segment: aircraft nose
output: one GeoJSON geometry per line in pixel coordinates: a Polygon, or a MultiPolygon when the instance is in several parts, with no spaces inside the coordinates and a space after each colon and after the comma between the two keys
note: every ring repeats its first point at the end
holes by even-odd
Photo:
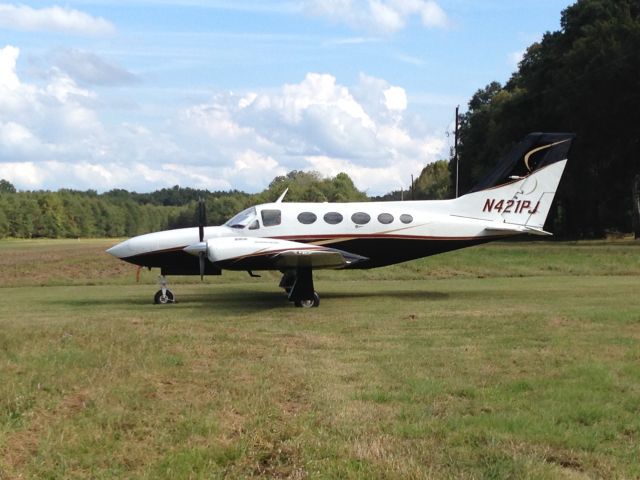
{"type": "Polygon", "coordinates": [[[106,250],[106,252],[118,258],[125,258],[132,255],[131,249],[130,247],[129,240],[121,242],[106,250]]]}

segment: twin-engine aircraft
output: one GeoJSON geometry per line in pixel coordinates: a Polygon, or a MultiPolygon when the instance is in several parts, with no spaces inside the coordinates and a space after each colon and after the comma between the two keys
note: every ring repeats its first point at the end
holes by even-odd
{"type": "Polygon", "coordinates": [[[278,270],[283,274],[280,284],[296,307],[318,307],[320,299],[314,288],[313,269],[366,269],[385,266],[522,234],[552,235],[544,230],[544,225],[565,166],[573,135],[560,133],[531,133],[510,151],[489,175],[467,194],[451,200],[342,203],[309,203],[283,202],[286,190],[275,203],[258,205],[244,210],[220,226],[205,226],[203,206],[201,202],[199,227],[162,231],[134,237],[110,248],[107,252],[130,263],[161,270],[161,288],[154,297],[155,303],[173,303],[176,297],[166,286],[165,275],[220,275],[224,269],[245,271],[278,270]]]}

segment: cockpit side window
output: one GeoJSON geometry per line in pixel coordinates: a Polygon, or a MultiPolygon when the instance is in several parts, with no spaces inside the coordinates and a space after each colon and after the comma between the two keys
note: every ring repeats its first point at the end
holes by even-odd
{"type": "Polygon", "coordinates": [[[258,219],[255,219],[251,225],[250,225],[248,229],[251,230],[255,230],[259,229],[260,225],[258,219]]]}
{"type": "Polygon", "coordinates": [[[263,225],[266,227],[280,225],[281,221],[281,210],[276,210],[266,209],[261,211],[262,221],[263,225]]]}
{"type": "Polygon", "coordinates": [[[256,211],[254,207],[251,207],[239,213],[226,222],[225,225],[232,228],[243,229],[248,225],[255,219],[256,215],[256,211]]]}

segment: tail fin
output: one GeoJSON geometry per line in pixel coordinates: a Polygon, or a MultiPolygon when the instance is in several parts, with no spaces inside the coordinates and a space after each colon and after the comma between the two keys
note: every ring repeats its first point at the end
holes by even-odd
{"type": "Polygon", "coordinates": [[[574,135],[563,133],[531,133],[511,150],[498,164],[495,169],[467,194],[455,200],[452,214],[463,217],[491,221],[501,225],[492,226],[491,230],[522,232],[545,234],[543,227],[566,163],[569,151],[574,135]]]}

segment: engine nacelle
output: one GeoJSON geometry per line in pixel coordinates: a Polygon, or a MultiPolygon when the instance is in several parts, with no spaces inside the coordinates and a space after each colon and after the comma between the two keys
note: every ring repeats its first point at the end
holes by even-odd
{"type": "Polygon", "coordinates": [[[207,241],[207,256],[210,261],[214,263],[233,259],[237,259],[257,254],[279,253],[286,250],[297,249],[302,246],[300,243],[282,240],[266,238],[244,237],[222,237],[207,241]]]}

